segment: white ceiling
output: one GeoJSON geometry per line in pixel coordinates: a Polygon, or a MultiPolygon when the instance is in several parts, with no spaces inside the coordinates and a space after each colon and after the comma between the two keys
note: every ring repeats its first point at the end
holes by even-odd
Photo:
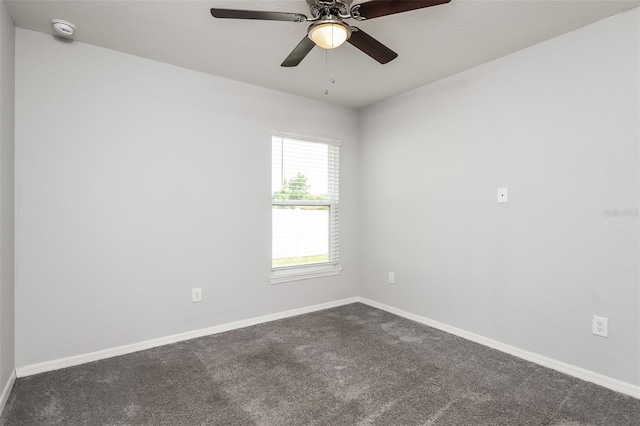
{"type": "Polygon", "coordinates": [[[59,18],[72,22],[77,26],[76,40],[204,72],[350,107],[361,107],[423,85],[567,32],[639,5],[640,0],[454,0],[448,4],[359,22],[349,21],[397,52],[400,57],[385,65],[381,65],[347,43],[328,53],[317,46],[296,68],[281,68],[281,63],[306,34],[308,23],[215,19],[209,13],[211,7],[292,12],[311,14],[305,0],[160,0],[150,1],[128,0],[9,0],[9,10],[17,26],[52,34],[50,19],[59,18]],[[327,84],[327,56],[336,82],[327,84]],[[325,85],[329,85],[329,95],[324,95],[325,85]]]}

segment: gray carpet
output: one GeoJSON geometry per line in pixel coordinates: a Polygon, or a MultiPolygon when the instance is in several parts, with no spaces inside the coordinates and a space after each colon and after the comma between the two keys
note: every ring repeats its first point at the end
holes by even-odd
{"type": "Polygon", "coordinates": [[[17,380],[0,421],[4,425],[397,425],[640,425],[640,401],[536,365],[448,334],[361,304],[345,306],[38,375],[17,380]]]}

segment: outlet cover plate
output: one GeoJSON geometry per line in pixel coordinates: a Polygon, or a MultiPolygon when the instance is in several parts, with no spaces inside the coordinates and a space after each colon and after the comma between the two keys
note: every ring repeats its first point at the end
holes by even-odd
{"type": "Polygon", "coordinates": [[[608,318],[601,317],[597,316],[593,316],[592,329],[592,334],[603,337],[608,337],[608,318]]]}

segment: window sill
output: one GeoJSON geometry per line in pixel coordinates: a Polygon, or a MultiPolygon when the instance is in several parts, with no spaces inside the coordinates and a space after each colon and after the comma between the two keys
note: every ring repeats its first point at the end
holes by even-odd
{"type": "Polygon", "coordinates": [[[301,268],[272,271],[270,281],[271,284],[278,284],[288,282],[310,279],[331,276],[338,275],[342,272],[342,268],[338,265],[329,265],[331,266],[326,266],[311,268],[307,267],[301,268]]]}

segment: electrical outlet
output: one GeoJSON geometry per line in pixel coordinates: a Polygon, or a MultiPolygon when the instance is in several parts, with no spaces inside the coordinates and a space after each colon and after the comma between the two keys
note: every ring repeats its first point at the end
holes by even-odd
{"type": "Polygon", "coordinates": [[[388,280],[389,284],[395,284],[395,273],[393,272],[389,272],[389,275],[388,280]]]}
{"type": "Polygon", "coordinates": [[[192,291],[192,302],[194,303],[203,301],[202,300],[202,293],[201,288],[193,288],[192,291]]]}
{"type": "Polygon", "coordinates": [[[592,334],[603,337],[608,337],[608,319],[603,317],[593,316],[592,330],[592,334]]]}

